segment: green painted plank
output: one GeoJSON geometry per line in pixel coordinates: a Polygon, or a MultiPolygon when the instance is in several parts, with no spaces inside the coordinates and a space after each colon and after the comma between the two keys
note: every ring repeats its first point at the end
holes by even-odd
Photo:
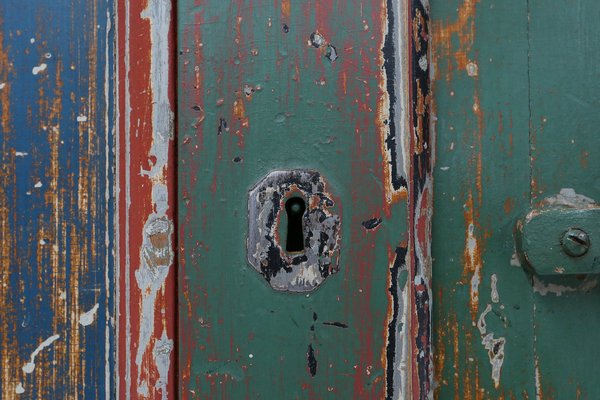
{"type": "Polygon", "coordinates": [[[178,2],[179,78],[179,116],[180,254],[180,359],[182,396],[193,398],[230,398],[235,399],[384,398],[386,394],[386,339],[391,301],[388,290],[396,251],[406,239],[406,202],[402,198],[389,205],[383,142],[382,99],[386,91],[382,76],[382,52],[385,20],[384,1],[302,1],[240,0],[230,2],[212,1],[197,5],[191,1],[178,2]],[[275,292],[261,275],[247,263],[246,246],[248,231],[248,191],[272,170],[313,169],[323,173],[341,219],[340,272],[330,276],[315,291],[303,293],[275,292]],[[364,222],[381,217],[382,223],[374,229],[365,229],[364,222]],[[314,41],[316,32],[327,42],[317,48],[314,41]],[[334,46],[339,58],[335,59],[326,43],[334,46]]]}
{"type": "MultiPolygon", "coordinates": [[[[600,147],[599,123],[600,91],[600,35],[598,23],[600,16],[600,3],[591,0],[571,1],[566,2],[531,0],[530,5],[531,26],[530,31],[532,196],[533,202],[557,195],[562,188],[570,188],[597,201],[600,199],[600,160],[595,153],[600,147]]],[[[596,330],[600,328],[600,314],[596,311],[600,300],[600,291],[597,276],[546,279],[535,280],[535,322],[537,369],[541,399],[600,399],[600,388],[597,384],[597,372],[594,367],[600,357],[596,330]]]]}
{"type": "Polygon", "coordinates": [[[431,2],[433,31],[434,101],[437,141],[433,235],[434,350],[437,399],[531,399],[535,396],[532,348],[533,344],[531,286],[527,274],[511,259],[514,252],[513,227],[522,210],[529,206],[529,181],[527,11],[526,1],[435,1],[431,2]],[[494,380],[493,360],[499,370],[494,380]]]}

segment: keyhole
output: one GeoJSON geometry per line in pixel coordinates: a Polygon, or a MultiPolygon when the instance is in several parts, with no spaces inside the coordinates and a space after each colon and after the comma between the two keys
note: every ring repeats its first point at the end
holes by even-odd
{"type": "Polygon", "coordinates": [[[306,206],[304,199],[297,197],[292,197],[286,201],[285,206],[287,217],[288,226],[287,227],[287,231],[286,252],[300,252],[304,251],[304,243],[302,221],[306,206]]]}

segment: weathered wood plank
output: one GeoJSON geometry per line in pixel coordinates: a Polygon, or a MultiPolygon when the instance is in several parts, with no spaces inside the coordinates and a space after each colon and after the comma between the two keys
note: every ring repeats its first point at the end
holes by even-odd
{"type": "Polygon", "coordinates": [[[514,252],[513,228],[516,220],[529,204],[529,138],[527,14],[527,2],[457,0],[432,2],[434,85],[437,139],[435,209],[433,226],[434,316],[436,399],[531,399],[535,397],[533,365],[532,293],[530,280],[511,256],[514,252]]]}
{"type": "Polygon", "coordinates": [[[119,116],[117,123],[117,185],[119,193],[116,221],[118,228],[118,302],[119,316],[117,321],[118,343],[118,385],[117,398],[124,399],[134,398],[155,399],[177,398],[175,347],[176,317],[176,277],[173,216],[175,211],[174,111],[175,69],[174,7],[171,0],[154,0],[138,1],[118,0],[117,5],[117,101],[119,116]]]}
{"type": "Polygon", "coordinates": [[[431,191],[431,144],[428,115],[427,10],[421,2],[385,1],[241,1],[178,2],[179,75],[178,79],[179,143],[180,337],[180,378],[183,398],[396,398],[428,398],[431,388],[429,289],[430,261],[428,244],[431,191]],[[277,292],[246,262],[246,240],[248,229],[248,191],[272,170],[316,169],[324,175],[341,219],[340,269],[316,290],[302,294],[277,292]]]}
{"type": "MultiPolygon", "coordinates": [[[[530,13],[531,145],[531,199],[533,205],[546,198],[556,196],[563,188],[569,188],[596,201],[600,201],[600,159],[597,154],[600,149],[600,135],[598,135],[600,98],[600,38],[599,33],[600,3],[590,0],[562,2],[531,0],[530,13]]],[[[597,310],[600,298],[597,275],[573,277],[534,278],[534,316],[537,395],[543,399],[600,399],[600,388],[597,384],[597,372],[594,367],[600,357],[597,330],[600,326],[600,316],[597,310]]],[[[592,237],[592,246],[597,246],[598,238],[592,237]]]]}
{"type": "Polygon", "coordinates": [[[1,367],[0,392],[2,398],[105,398],[113,394],[114,333],[111,321],[114,317],[113,252],[113,191],[112,160],[114,156],[112,127],[113,115],[113,13],[111,3],[106,1],[75,0],[71,1],[0,2],[0,146],[0,363],[1,367]]]}

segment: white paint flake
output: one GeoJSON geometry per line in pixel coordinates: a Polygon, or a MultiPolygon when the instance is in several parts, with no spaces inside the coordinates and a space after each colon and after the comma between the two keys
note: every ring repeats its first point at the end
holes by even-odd
{"type": "Polygon", "coordinates": [[[47,64],[43,63],[42,63],[38,66],[33,67],[32,72],[33,75],[37,75],[41,72],[45,71],[47,67],[47,64]]]}
{"type": "Polygon", "coordinates": [[[86,122],[87,120],[87,116],[83,115],[78,115],[76,119],[77,119],[77,122],[86,122]]]}
{"type": "Polygon", "coordinates": [[[492,274],[491,279],[491,300],[494,304],[499,302],[499,294],[497,288],[497,283],[498,279],[496,274],[492,274]]]}
{"type": "Polygon", "coordinates": [[[154,358],[159,374],[159,378],[154,386],[161,391],[163,400],[167,400],[168,398],[167,388],[168,382],[168,374],[170,366],[170,355],[174,346],[173,340],[168,338],[165,330],[164,329],[161,337],[155,344],[153,352],[154,358]]]}
{"type": "Polygon", "coordinates": [[[427,71],[428,65],[428,63],[427,56],[422,56],[419,60],[419,66],[423,71],[427,71]]]}
{"type": "Polygon", "coordinates": [[[511,266],[520,267],[522,266],[516,251],[512,254],[511,258],[510,263],[511,266]]]}
{"type": "Polygon", "coordinates": [[[533,292],[545,296],[549,294],[553,294],[557,296],[561,296],[564,294],[571,292],[581,292],[586,293],[598,286],[598,278],[587,278],[579,285],[575,287],[562,285],[551,283],[547,283],[542,280],[534,275],[533,278],[533,292]]]}
{"type": "Polygon", "coordinates": [[[31,37],[33,38],[30,38],[30,42],[31,44],[35,43],[35,38],[31,37]]]}
{"type": "Polygon", "coordinates": [[[467,75],[471,77],[478,76],[478,66],[477,64],[473,62],[469,62],[466,66],[467,75]]]}
{"type": "Polygon", "coordinates": [[[58,335],[53,335],[40,344],[33,352],[30,357],[30,361],[23,366],[22,369],[24,373],[28,374],[32,373],[35,368],[35,359],[38,354],[44,349],[49,346],[55,341],[61,337],[58,335]]]}
{"type": "Polygon", "coordinates": [[[4,88],[6,85],[7,84],[3,82],[1,83],[0,84],[0,90],[4,88]]]}
{"type": "Polygon", "coordinates": [[[34,187],[37,188],[41,188],[43,185],[41,181],[39,181],[35,183],[34,187]]]}
{"type": "Polygon", "coordinates": [[[486,316],[493,310],[491,304],[487,304],[485,309],[480,316],[478,320],[477,325],[479,331],[482,339],[482,344],[488,352],[489,361],[492,366],[492,380],[493,378],[495,388],[498,388],[500,383],[501,370],[504,359],[504,349],[506,341],[505,337],[494,338],[494,332],[487,332],[487,325],[485,320],[486,316]]]}
{"type": "Polygon", "coordinates": [[[25,390],[21,382],[19,382],[15,389],[15,393],[18,394],[22,394],[26,391],[25,390]]]}
{"type": "Polygon", "coordinates": [[[99,307],[99,303],[96,303],[93,307],[93,308],[88,311],[81,314],[79,318],[79,324],[83,326],[87,326],[91,325],[94,321],[95,319],[96,313],[99,307]]]}
{"type": "Polygon", "coordinates": [[[29,153],[25,152],[16,151],[15,154],[16,157],[24,157],[28,155],[28,154],[29,153]]]}

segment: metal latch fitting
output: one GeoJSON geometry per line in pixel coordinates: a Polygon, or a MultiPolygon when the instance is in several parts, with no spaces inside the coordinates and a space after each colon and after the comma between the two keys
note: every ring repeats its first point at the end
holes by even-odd
{"type": "Polygon", "coordinates": [[[539,275],[595,274],[600,272],[600,207],[593,200],[581,195],[576,194],[572,189],[562,189],[559,195],[547,199],[531,210],[521,219],[517,222],[515,235],[517,252],[524,265],[539,275]]]}

